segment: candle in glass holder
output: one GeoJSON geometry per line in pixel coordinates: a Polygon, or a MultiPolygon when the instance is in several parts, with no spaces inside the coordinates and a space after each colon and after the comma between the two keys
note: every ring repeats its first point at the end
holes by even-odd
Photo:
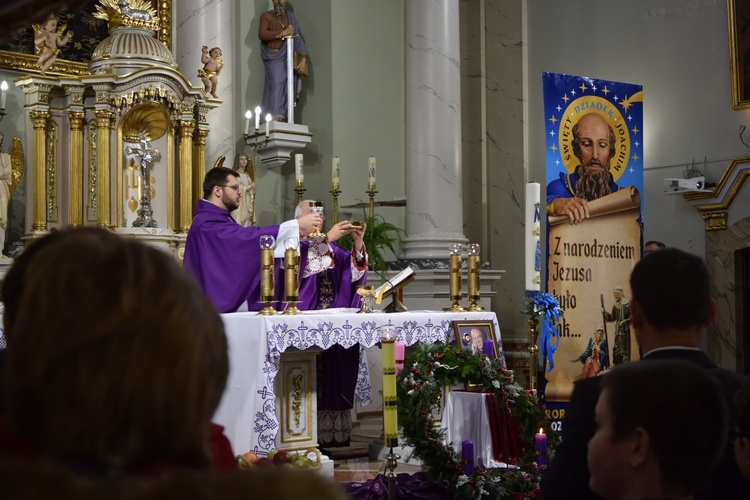
{"type": "Polygon", "coordinates": [[[547,465],[547,437],[542,428],[540,428],[538,433],[535,436],[536,462],[539,465],[547,465]]]}

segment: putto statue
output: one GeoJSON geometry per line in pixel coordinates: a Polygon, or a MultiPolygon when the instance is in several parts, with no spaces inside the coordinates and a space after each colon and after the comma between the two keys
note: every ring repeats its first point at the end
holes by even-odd
{"type": "Polygon", "coordinates": [[[73,36],[73,32],[69,31],[63,36],[66,26],[67,25],[57,26],[57,20],[52,13],[42,26],[35,24],[32,25],[36,35],[34,41],[39,58],[36,64],[40,67],[40,72],[43,76],[47,70],[54,64],[60,52],[60,48],[68,43],[73,36]]]}
{"type": "Polygon", "coordinates": [[[215,98],[217,98],[218,77],[223,67],[224,63],[222,57],[222,50],[218,47],[214,47],[209,51],[207,46],[203,45],[202,50],[201,63],[205,64],[203,68],[198,70],[197,76],[200,77],[204,85],[206,93],[210,93],[215,98]]]}

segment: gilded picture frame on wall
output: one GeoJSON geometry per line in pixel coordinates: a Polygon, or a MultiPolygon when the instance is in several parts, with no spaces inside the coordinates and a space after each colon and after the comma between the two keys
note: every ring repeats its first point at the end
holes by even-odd
{"type": "MultiPolygon", "coordinates": [[[[72,38],[58,49],[59,53],[46,74],[54,76],[79,76],[89,74],[88,67],[93,51],[108,35],[107,21],[95,18],[94,14],[99,0],[89,0],[77,9],[64,9],[56,13],[58,29],[73,32],[72,38]]],[[[38,65],[39,56],[34,45],[35,30],[30,23],[28,28],[22,31],[19,35],[0,46],[0,67],[26,74],[39,74],[41,69],[38,65]]],[[[171,51],[172,47],[172,0],[143,0],[157,13],[159,29],[156,35],[171,51]]]]}
{"type": "Polygon", "coordinates": [[[750,2],[743,0],[727,0],[728,25],[732,95],[732,108],[737,109],[750,109],[750,2]]]}

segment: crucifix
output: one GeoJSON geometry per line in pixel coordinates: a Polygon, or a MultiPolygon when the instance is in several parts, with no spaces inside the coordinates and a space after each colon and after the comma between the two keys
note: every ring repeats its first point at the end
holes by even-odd
{"type": "Polygon", "coordinates": [[[153,218],[153,213],[150,202],[150,182],[149,165],[156,161],[160,160],[160,152],[152,148],[150,142],[146,140],[146,135],[143,133],[139,133],[140,141],[133,147],[128,146],[126,149],[126,154],[135,156],[140,159],[140,169],[142,184],[140,192],[140,207],[137,212],[138,216],[136,220],[132,222],[132,227],[158,227],[157,223],[153,218]]]}

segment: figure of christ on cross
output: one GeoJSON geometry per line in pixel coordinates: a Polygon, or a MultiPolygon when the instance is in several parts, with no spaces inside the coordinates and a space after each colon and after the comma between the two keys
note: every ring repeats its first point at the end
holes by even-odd
{"type": "Polygon", "coordinates": [[[141,185],[139,190],[141,207],[138,211],[138,217],[132,224],[133,227],[158,227],[158,223],[153,218],[153,211],[150,204],[150,182],[149,165],[156,161],[160,160],[160,152],[152,148],[151,144],[147,139],[145,133],[139,133],[140,141],[135,147],[126,147],[126,154],[138,157],[140,161],[141,178],[140,176],[141,185]]]}

